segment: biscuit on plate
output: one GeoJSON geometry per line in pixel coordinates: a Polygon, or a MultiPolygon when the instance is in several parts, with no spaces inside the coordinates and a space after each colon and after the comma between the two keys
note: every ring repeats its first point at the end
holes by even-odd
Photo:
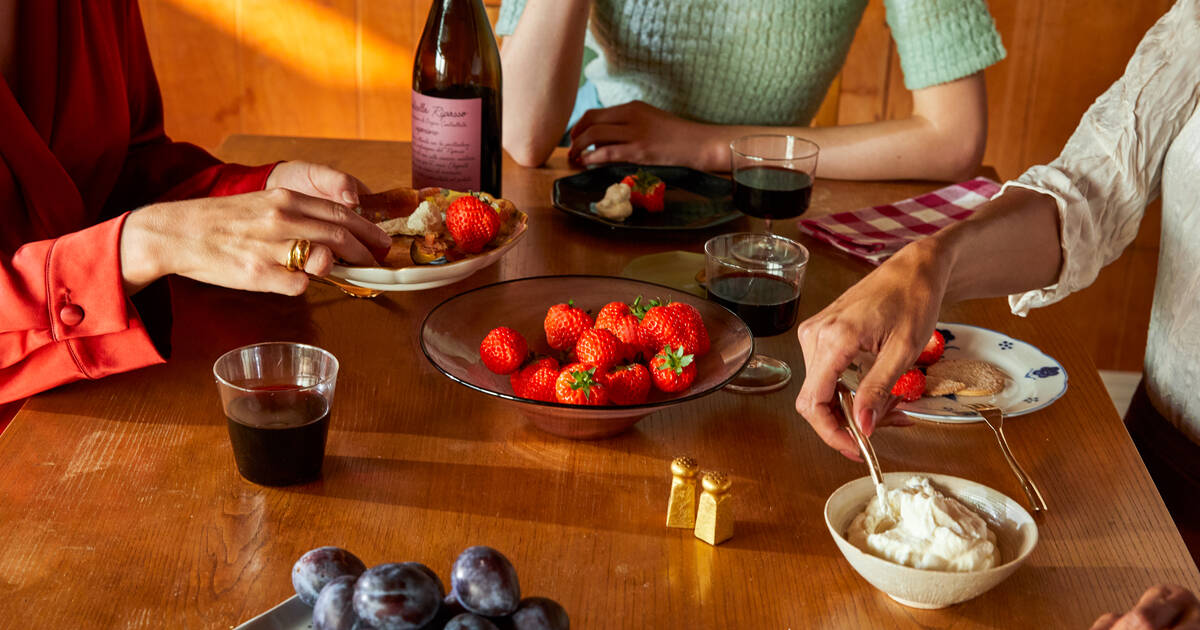
{"type": "Polygon", "coordinates": [[[954,393],[959,396],[986,396],[1002,392],[1009,377],[1005,372],[992,364],[981,360],[963,359],[943,359],[927,368],[927,377],[939,381],[957,381],[965,386],[954,393]]]}
{"type": "Polygon", "coordinates": [[[927,375],[924,396],[943,396],[951,394],[956,394],[967,386],[964,383],[954,380],[935,377],[931,375],[927,375]]]}

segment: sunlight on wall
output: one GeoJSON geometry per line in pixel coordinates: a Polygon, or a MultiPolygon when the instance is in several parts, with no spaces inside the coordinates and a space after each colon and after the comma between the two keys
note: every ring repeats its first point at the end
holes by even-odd
{"type": "Polygon", "coordinates": [[[244,2],[236,2],[237,8],[231,12],[228,0],[164,0],[177,8],[228,33],[235,34],[239,42],[272,59],[306,78],[332,87],[353,88],[365,85],[382,85],[395,79],[395,68],[412,68],[412,52],[371,30],[355,23],[354,16],[347,16],[311,0],[293,0],[286,3],[270,3],[280,8],[262,9],[259,2],[248,8],[244,2]],[[328,53],[333,50],[356,50],[353,56],[328,53]]]}

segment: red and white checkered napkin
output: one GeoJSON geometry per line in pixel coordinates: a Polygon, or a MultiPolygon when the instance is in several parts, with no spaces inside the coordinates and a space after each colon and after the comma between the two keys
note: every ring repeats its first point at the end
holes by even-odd
{"type": "Polygon", "coordinates": [[[979,177],[922,195],[889,204],[798,221],[800,229],[852,255],[878,265],[905,245],[913,241],[970,216],[976,206],[988,200],[1000,190],[1000,185],[991,179],[979,177]]]}

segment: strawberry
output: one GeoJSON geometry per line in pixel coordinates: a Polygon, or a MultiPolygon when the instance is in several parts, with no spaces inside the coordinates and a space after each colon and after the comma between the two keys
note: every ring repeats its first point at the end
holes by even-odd
{"type": "Polygon", "coordinates": [[[668,303],[667,308],[675,311],[681,320],[685,322],[689,328],[687,333],[694,345],[694,353],[697,357],[702,356],[710,350],[710,340],[699,311],[691,305],[681,302],[668,303]]]}
{"type": "Polygon", "coordinates": [[[474,196],[464,196],[453,200],[446,211],[446,227],[461,251],[472,254],[479,253],[499,232],[500,224],[499,215],[489,204],[474,196]]]}
{"type": "Polygon", "coordinates": [[[891,393],[907,402],[917,401],[922,396],[925,390],[925,375],[920,369],[913,368],[901,375],[891,389],[891,393]]]}
{"type": "Polygon", "coordinates": [[[945,345],[945,341],[942,335],[935,329],[932,335],[917,359],[916,363],[919,365],[930,365],[938,361],[941,357],[944,351],[945,345]]]}
{"type": "Polygon", "coordinates": [[[555,382],[559,373],[559,364],[554,358],[544,357],[534,361],[510,376],[510,381],[514,394],[520,397],[547,402],[555,402],[555,382]]]}
{"type": "Polygon", "coordinates": [[[660,303],[656,300],[651,302],[651,306],[645,313],[640,325],[643,329],[647,340],[651,342],[656,352],[665,346],[676,347],[683,347],[685,354],[696,354],[699,349],[698,333],[692,328],[690,321],[684,317],[680,310],[668,308],[668,303],[660,303]]]}
{"type": "Polygon", "coordinates": [[[696,367],[693,361],[693,355],[684,353],[684,349],[680,346],[673,349],[669,346],[665,346],[650,362],[650,372],[655,387],[661,391],[670,393],[684,390],[691,385],[696,375],[696,367]]]}
{"type": "Polygon", "coordinates": [[[524,361],[529,351],[527,342],[516,330],[502,326],[491,330],[480,343],[480,356],[485,366],[494,373],[504,375],[511,374],[519,369],[524,361]]]}
{"type": "Polygon", "coordinates": [[[665,184],[659,177],[640,169],[635,174],[624,177],[621,182],[631,187],[630,201],[635,207],[642,208],[649,212],[661,212],[664,208],[665,184]]]}
{"type": "Polygon", "coordinates": [[[575,353],[579,361],[596,366],[600,374],[604,373],[621,359],[625,350],[621,341],[611,331],[600,329],[593,328],[582,331],[575,346],[575,353]]]}
{"type": "Polygon", "coordinates": [[[558,304],[549,308],[544,322],[544,328],[548,344],[554,349],[569,352],[573,350],[580,335],[583,331],[592,328],[593,320],[586,312],[573,306],[573,300],[565,304],[558,304]]]}
{"type": "Polygon", "coordinates": [[[601,308],[595,319],[595,327],[609,329],[609,324],[618,318],[631,314],[629,305],[621,302],[610,302],[601,308]]]}
{"type": "Polygon", "coordinates": [[[597,367],[583,363],[573,363],[562,369],[556,379],[554,389],[557,402],[566,404],[596,406],[606,405],[610,402],[607,389],[596,375],[597,367]]]}
{"type": "Polygon", "coordinates": [[[645,402],[651,388],[651,378],[648,369],[640,364],[635,363],[616,366],[604,376],[604,383],[607,387],[609,396],[613,404],[622,405],[635,405],[645,402]]]}

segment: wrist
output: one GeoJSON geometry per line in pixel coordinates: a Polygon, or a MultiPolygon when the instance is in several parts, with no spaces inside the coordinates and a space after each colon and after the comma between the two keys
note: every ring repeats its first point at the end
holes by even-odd
{"type": "Polygon", "coordinates": [[[167,258],[161,255],[162,248],[156,246],[156,233],[150,226],[151,213],[146,208],[128,213],[122,226],[119,247],[121,272],[127,294],[132,295],[154,281],[170,273],[165,263],[167,258]]]}
{"type": "Polygon", "coordinates": [[[702,124],[702,130],[705,132],[702,137],[707,137],[707,141],[703,143],[702,158],[703,170],[715,172],[729,172],[731,163],[730,158],[730,145],[731,139],[728,131],[732,128],[716,125],[702,124]]]}

